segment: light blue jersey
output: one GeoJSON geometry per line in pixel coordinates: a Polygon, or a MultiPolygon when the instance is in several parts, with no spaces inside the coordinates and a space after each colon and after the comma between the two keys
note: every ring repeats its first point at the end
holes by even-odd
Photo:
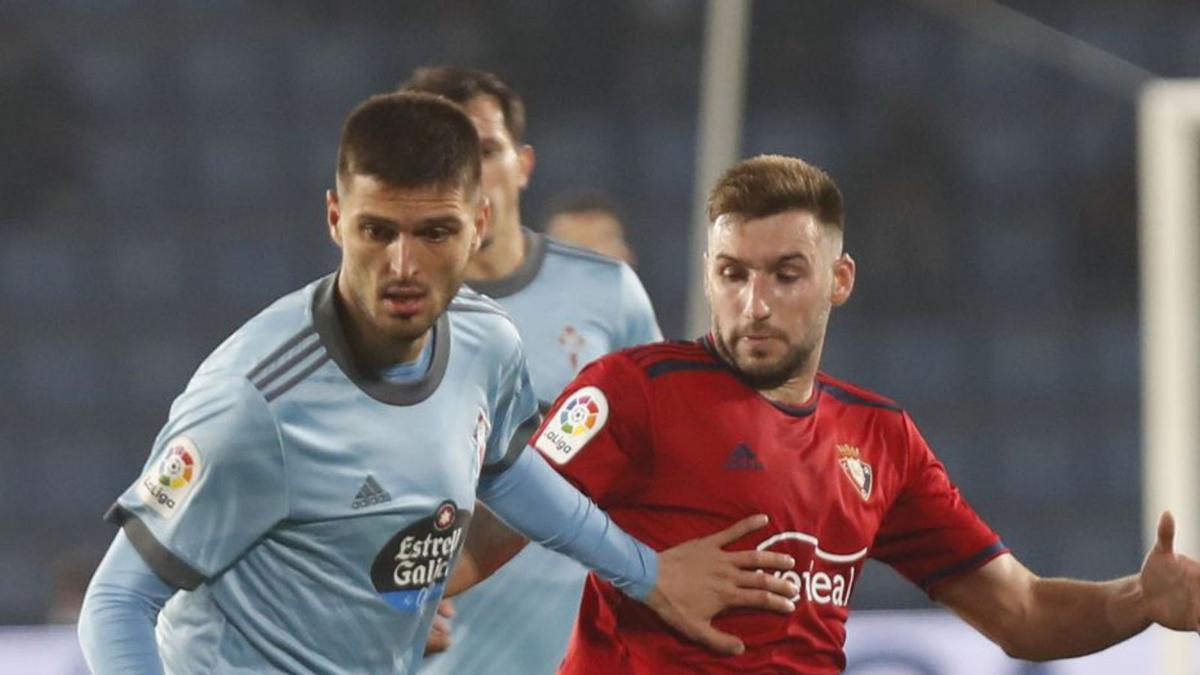
{"type": "MultiPolygon", "coordinates": [[[[523,265],[506,279],[490,282],[471,282],[472,288],[497,300],[513,319],[525,346],[535,393],[546,408],[587,363],[614,350],[662,340],[649,298],[634,272],[624,263],[579,249],[527,230],[530,245],[523,265]]],[[[452,648],[425,660],[421,675],[481,674],[530,675],[555,672],[564,653],[578,610],[586,569],[573,560],[532,543],[485,582],[454,599],[457,615],[452,622],[452,648]]]]}
{"type": "Polygon", "coordinates": [[[238,330],[205,361],[174,405],[141,476],[119,499],[108,517],[120,523],[140,554],[163,579],[186,590],[174,595],[158,617],[157,640],[167,673],[406,673],[419,660],[438,599],[465,537],[480,474],[501,472],[517,459],[536,415],[536,404],[516,329],[497,304],[464,288],[434,326],[428,371],[410,381],[397,383],[364,374],[351,358],[337,317],[335,276],[329,276],[281,299],[238,330]]]}

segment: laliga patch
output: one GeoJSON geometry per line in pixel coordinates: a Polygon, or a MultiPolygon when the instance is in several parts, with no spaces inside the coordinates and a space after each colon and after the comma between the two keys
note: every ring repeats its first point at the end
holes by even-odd
{"type": "Polygon", "coordinates": [[[859,448],[845,444],[841,444],[836,447],[840,457],[838,461],[845,475],[852,483],[864,501],[869,500],[873,486],[873,471],[871,465],[861,460],[859,448]]]}
{"type": "Polygon", "coordinates": [[[185,436],[178,436],[167,442],[164,454],[140,480],[137,487],[137,493],[145,503],[166,520],[174,517],[193,490],[203,471],[203,461],[201,455],[193,442],[185,436]]]}
{"type": "Polygon", "coordinates": [[[604,426],[609,412],[609,405],[603,392],[595,386],[586,386],[573,393],[549,418],[544,431],[537,439],[535,447],[549,459],[559,465],[567,464],[604,426]]]}

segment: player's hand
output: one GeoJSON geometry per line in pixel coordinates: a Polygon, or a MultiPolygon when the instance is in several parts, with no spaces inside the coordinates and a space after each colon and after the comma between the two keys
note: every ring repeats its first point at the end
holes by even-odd
{"type": "Polygon", "coordinates": [[[427,638],[424,654],[426,657],[446,650],[452,645],[450,620],[456,615],[451,600],[443,599],[438,604],[437,611],[432,624],[431,630],[427,638]]]}
{"type": "Polygon", "coordinates": [[[1169,511],[1164,511],[1160,518],[1156,544],[1147,555],[1139,576],[1140,585],[1150,620],[1171,629],[1193,631],[1200,630],[1200,563],[1193,559],[1174,552],[1173,545],[1175,522],[1169,511]]]}
{"type": "Polygon", "coordinates": [[[768,524],[767,515],[756,515],[744,519],[722,531],[707,537],[692,540],[661,552],[658,556],[659,572],[657,584],[645,602],[667,623],[684,635],[718,653],[734,655],[744,652],[744,643],[735,636],[721,632],[712,627],[711,620],[717,613],[732,608],[765,609],[782,613],[792,612],[796,608],[791,600],[799,592],[793,585],[767,571],[792,569],[795,563],[791,556],[782,553],[752,550],[728,552],[721,548],[768,524]]]}

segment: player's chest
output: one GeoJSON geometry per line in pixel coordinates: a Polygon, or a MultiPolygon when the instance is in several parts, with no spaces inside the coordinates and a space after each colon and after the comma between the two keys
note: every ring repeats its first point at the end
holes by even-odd
{"type": "Polygon", "coordinates": [[[655,429],[653,478],[646,488],[658,498],[694,500],[694,507],[735,515],[762,512],[771,516],[773,529],[804,533],[852,553],[870,544],[897,491],[901,478],[897,458],[902,455],[889,439],[871,425],[853,425],[822,418],[818,412],[805,416],[794,416],[771,409],[737,407],[724,411],[719,408],[666,410],[660,407],[655,418],[674,420],[655,429]]]}
{"type": "MultiPolygon", "coordinates": [[[[308,417],[280,425],[280,431],[288,456],[288,479],[292,518],[307,520],[358,517],[379,513],[395,513],[405,518],[430,512],[447,499],[458,508],[471,508],[490,428],[492,411],[484,388],[447,379],[431,397],[415,405],[397,406],[364,399],[361,393],[349,392],[340,402],[335,394],[321,402],[308,402],[308,417]]],[[[392,525],[380,524],[386,530],[392,525]]]]}

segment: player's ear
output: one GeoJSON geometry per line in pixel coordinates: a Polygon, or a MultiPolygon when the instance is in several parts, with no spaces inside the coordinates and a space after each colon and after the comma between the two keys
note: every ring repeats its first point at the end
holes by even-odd
{"type": "Polygon", "coordinates": [[[848,253],[841,253],[834,262],[833,273],[833,283],[831,295],[832,306],[840,306],[849,300],[853,290],[856,273],[856,263],[848,253]]]}
{"type": "Polygon", "coordinates": [[[703,254],[703,263],[702,267],[703,287],[706,299],[711,303],[712,299],[712,290],[709,270],[710,260],[708,252],[706,250],[703,254]]]}
{"type": "Polygon", "coordinates": [[[528,183],[536,164],[536,155],[532,146],[526,144],[518,146],[517,151],[518,162],[521,174],[521,180],[519,186],[522,190],[527,187],[528,183]]]}
{"type": "Polygon", "coordinates": [[[491,225],[492,207],[489,199],[480,190],[480,194],[474,222],[475,232],[471,245],[471,253],[472,255],[479,250],[487,235],[488,229],[491,225]]]}
{"type": "Polygon", "coordinates": [[[338,201],[336,189],[327,189],[326,196],[327,222],[331,239],[340,247],[342,244],[341,234],[338,225],[340,221],[340,205],[338,201]]]}

